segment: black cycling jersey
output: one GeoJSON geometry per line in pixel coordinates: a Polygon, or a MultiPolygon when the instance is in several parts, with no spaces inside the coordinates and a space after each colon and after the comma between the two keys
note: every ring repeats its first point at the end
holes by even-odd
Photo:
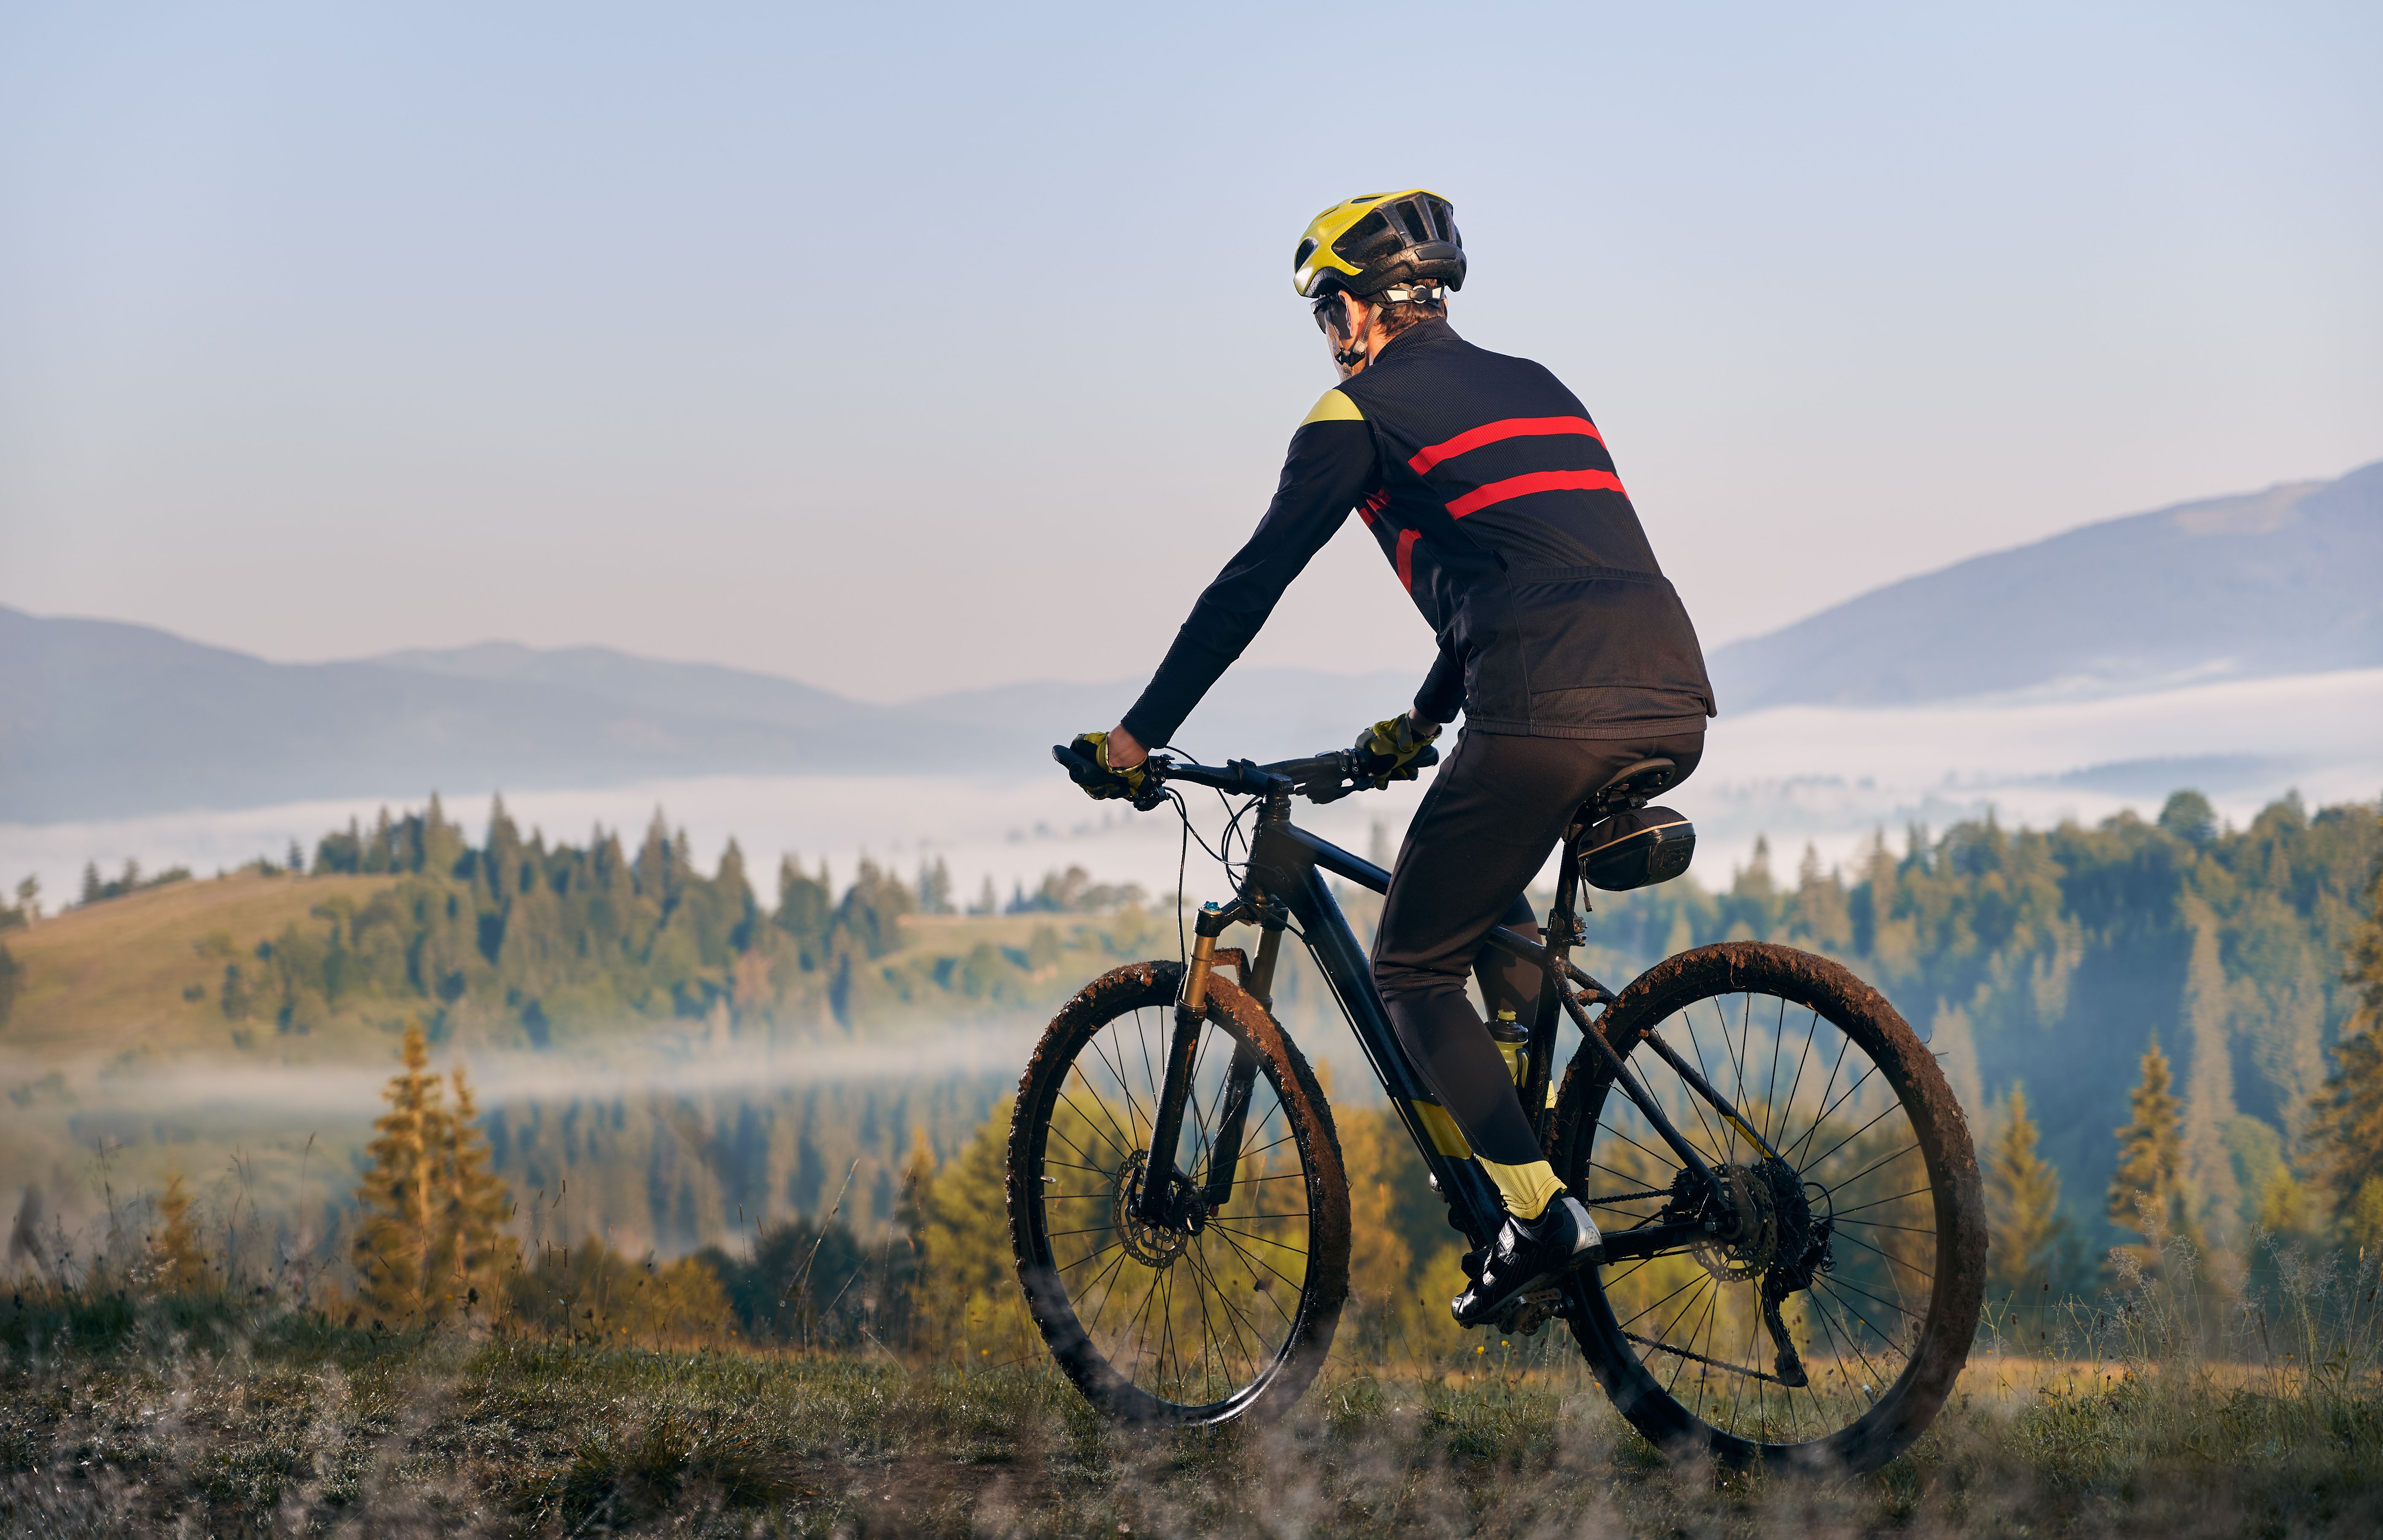
{"type": "Polygon", "coordinates": [[[1355,507],[1438,640],[1438,656],[1414,703],[1424,719],[1449,721],[1462,704],[1469,729],[1488,733],[1602,739],[1699,730],[1715,708],[1698,642],[1684,608],[1658,564],[1599,431],[1577,399],[1541,364],[1474,347],[1439,320],[1426,320],[1392,339],[1366,369],[1324,398],[1294,434],[1278,491],[1254,534],[1204,593],[1123,726],[1145,745],[1164,743],[1256,634],[1288,585],[1355,507]]]}

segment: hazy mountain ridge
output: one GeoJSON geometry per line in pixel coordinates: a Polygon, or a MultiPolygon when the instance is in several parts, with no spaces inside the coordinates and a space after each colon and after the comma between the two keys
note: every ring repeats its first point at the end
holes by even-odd
{"type": "MultiPolygon", "coordinates": [[[[937,765],[1019,777],[1039,773],[1048,744],[1121,715],[1141,681],[1031,683],[887,705],[852,700],[796,680],[714,664],[664,661],[594,646],[544,650],[501,641],[318,664],[279,664],[123,622],[40,618],[0,608],[0,821],[47,822],[344,796],[414,797],[432,786],[456,790],[591,788],[705,774],[866,773],[937,765]]],[[[2003,691],[2138,691],[2189,680],[2308,672],[2383,664],[2383,608],[2372,578],[2383,569],[2383,462],[2327,483],[2297,484],[2113,520],[1888,585],[1764,637],[1719,647],[1710,660],[1722,710],[1734,716],[1791,703],[1896,707],[2003,691]]],[[[1235,670],[1178,737],[1203,757],[1278,758],[1347,741],[1362,720],[1398,709],[1418,681],[1402,672],[1235,670]]]]}
{"type": "Polygon", "coordinates": [[[1893,706],[2048,687],[2116,694],[2194,680],[2306,672],[2383,665],[2383,607],[2374,578],[2383,568],[2383,462],[2329,482],[2282,485],[2260,493],[2197,501],[2105,522],[1887,585],[1769,634],[1719,647],[1710,660],[1722,710],[1733,713],[1796,704],[1893,706]]]}
{"type": "MultiPolygon", "coordinates": [[[[702,774],[857,773],[920,767],[949,757],[993,770],[1038,773],[1050,743],[1118,716],[1140,683],[1022,684],[894,706],[855,701],[790,679],[717,665],[655,660],[598,647],[544,650],[502,642],[319,664],[277,663],[127,622],[35,616],[0,606],[0,821],[41,822],[257,806],[330,795],[421,796],[426,789],[592,787],[702,774]]],[[[1205,751],[1273,757],[1314,750],[1354,734],[1345,701],[1363,698],[1365,711],[1393,711],[1417,683],[1401,675],[1340,676],[1294,671],[1254,671],[1230,678],[1183,733],[1205,751]]]]}

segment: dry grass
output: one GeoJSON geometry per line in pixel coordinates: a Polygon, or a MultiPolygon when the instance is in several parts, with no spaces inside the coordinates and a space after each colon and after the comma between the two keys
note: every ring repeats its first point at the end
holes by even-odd
{"type": "Polygon", "coordinates": [[[1862,1479],[1794,1480],[1665,1461],[1624,1425],[1578,1365],[1411,1374],[1341,1363],[1279,1424],[1161,1435],[1121,1432],[1094,1418],[1062,1379],[1038,1366],[965,1372],[870,1358],[660,1350],[340,1330],[302,1312],[237,1309],[222,1301],[18,1299],[0,1324],[0,1517],[22,1534],[314,1532],[559,1535],[620,1532],[737,1534],[2372,1534],[2383,1526],[2383,1401],[2371,1371],[2004,1352],[1989,1338],[1940,1425],[1888,1470],[1862,1479]]]}

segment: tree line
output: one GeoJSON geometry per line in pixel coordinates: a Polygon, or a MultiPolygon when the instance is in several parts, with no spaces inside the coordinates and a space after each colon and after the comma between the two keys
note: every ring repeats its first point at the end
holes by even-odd
{"type": "MultiPolygon", "coordinates": [[[[895,960],[908,916],[954,914],[949,869],[939,858],[909,881],[865,857],[840,893],[823,862],[815,871],[790,855],[779,864],[774,908],[757,901],[742,850],[732,838],[710,874],[700,869],[684,829],[673,833],[659,811],[634,851],[599,826],[584,844],[549,844],[539,831],[525,836],[497,798],[483,843],[474,846],[434,795],[426,808],[325,835],[314,852],[312,873],[391,875],[401,881],[365,901],[335,895],[246,956],[225,956],[216,996],[226,1017],[300,1034],[315,1030],[337,1012],[417,1011],[434,1041],[468,1023],[487,1040],[548,1047],[559,1033],[616,1024],[623,1017],[721,1019],[732,1026],[814,1029],[899,1018],[908,1007],[958,1002],[1006,1006],[1039,1004],[1054,995],[1056,956],[1085,948],[1083,938],[1038,933],[1020,948],[982,943],[954,957],[895,960]]],[[[1076,868],[1013,895],[1008,914],[1098,914],[1140,902],[1140,889],[1098,884],[1076,868]]]]}

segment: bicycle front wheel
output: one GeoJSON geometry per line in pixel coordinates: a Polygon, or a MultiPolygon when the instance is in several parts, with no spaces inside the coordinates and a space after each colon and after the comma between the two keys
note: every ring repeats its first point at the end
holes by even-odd
{"type": "Polygon", "coordinates": [[[1666,959],[1626,988],[1597,1025],[1676,1129],[1722,1180],[1727,1204],[1717,1206],[1587,1044],[1567,1073],[1552,1141],[1558,1173],[1616,1243],[1633,1228],[1720,1221],[1720,1238],[1585,1270],[1568,1286],[1567,1313],[1579,1344],[1619,1409],[1659,1448],[1702,1448],[1731,1463],[1769,1462],[1858,1472],[1882,1466],[1915,1440],[1942,1406],[1965,1361],[1982,1302],[1986,1244],[1979,1172],[1964,1117],[1932,1056],[1884,998],[1834,961],[1784,947],[1745,942],[1700,948],[1666,959]],[[1725,1116],[1697,1079],[1734,1105],[1743,1128],[1725,1116]]]}
{"type": "Polygon", "coordinates": [[[1256,1000],[1213,975],[1173,1173],[1153,1176],[1149,1144],[1183,970],[1176,962],[1150,962],[1117,968],[1086,987],[1054,1018],[1020,1083],[1007,1150],[1008,1211],[1015,1255],[1029,1310],[1061,1368],[1095,1406],[1124,1422],[1199,1425],[1289,1407],[1322,1368],[1346,1293],[1350,1235],[1348,1194],[1327,1106],[1309,1066],[1256,1000]],[[1146,1182],[1164,1179],[1177,1194],[1166,1223],[1145,1222],[1133,1201],[1146,1182]]]}

